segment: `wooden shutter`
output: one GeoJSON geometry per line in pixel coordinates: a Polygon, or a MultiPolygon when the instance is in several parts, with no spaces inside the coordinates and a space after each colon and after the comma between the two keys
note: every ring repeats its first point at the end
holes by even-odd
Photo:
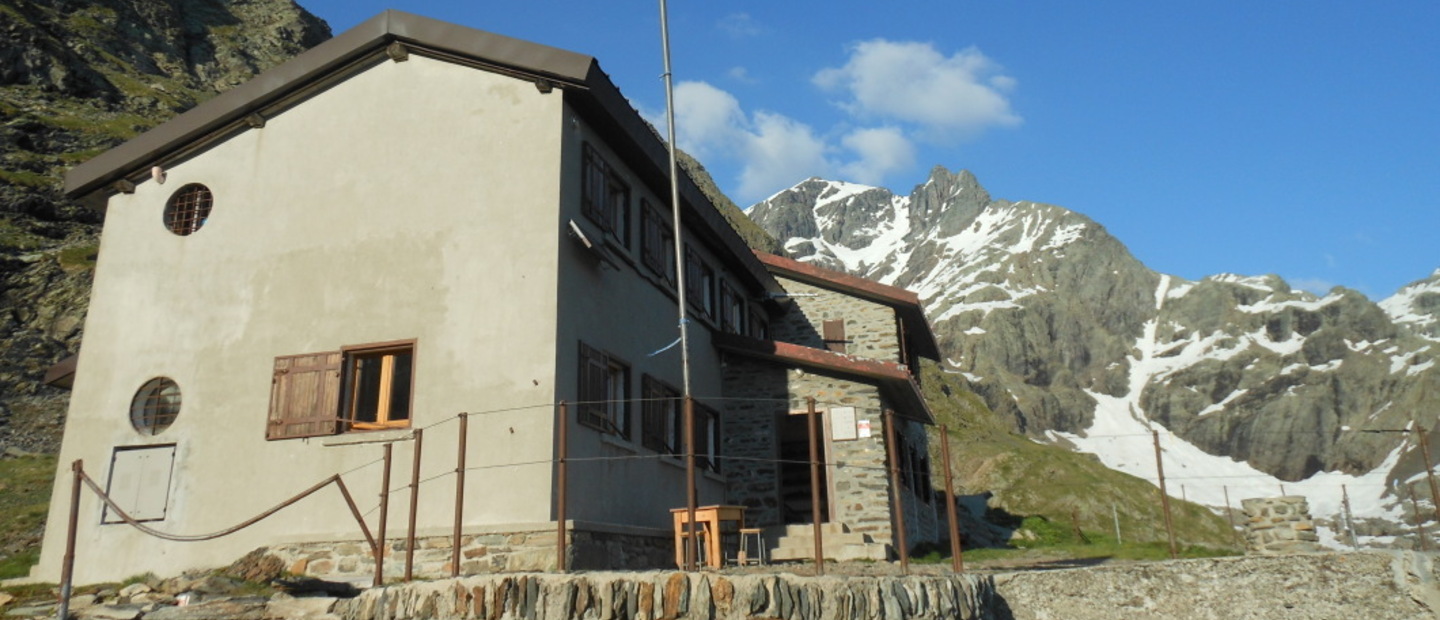
{"type": "Polygon", "coordinates": [[[269,412],[266,434],[267,440],[332,435],[338,431],[338,417],[342,353],[338,351],[278,357],[275,361],[269,412]]]}
{"type": "Polygon", "coordinates": [[[580,342],[579,369],[580,382],[579,389],[579,421],[583,424],[602,429],[607,428],[606,419],[608,392],[608,365],[604,354],[580,342]]]}
{"type": "Polygon", "coordinates": [[[824,341],[826,349],[833,352],[846,353],[846,340],[844,319],[833,319],[823,321],[823,332],[822,337],[824,341]]]}

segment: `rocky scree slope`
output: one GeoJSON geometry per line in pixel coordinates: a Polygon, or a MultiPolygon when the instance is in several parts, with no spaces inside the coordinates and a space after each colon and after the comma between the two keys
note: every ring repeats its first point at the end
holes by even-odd
{"type": "Polygon", "coordinates": [[[51,452],[57,448],[68,394],[40,383],[49,366],[77,350],[96,256],[101,215],[61,196],[61,177],[67,169],[330,37],[328,25],[289,0],[0,0],[0,30],[8,44],[0,48],[0,451],[51,452]]]}
{"type": "MultiPolygon", "coordinates": [[[[1150,451],[1149,427],[1165,430],[1204,454],[1233,458],[1282,481],[1302,480],[1322,471],[1359,474],[1387,466],[1392,481],[1412,479],[1422,467],[1404,435],[1346,432],[1343,427],[1404,429],[1416,415],[1427,428],[1435,426],[1440,377],[1434,362],[1440,306],[1440,271],[1378,304],[1353,291],[1338,287],[1323,297],[1291,289],[1281,278],[1219,275],[1191,281],[1150,271],[1100,225],[1082,215],[1054,205],[993,199],[969,172],[938,168],[906,197],[882,188],[811,178],[756,205],[748,212],[795,258],[919,292],[948,359],[946,364],[1019,432],[1096,452],[1112,466],[1150,451]],[[1122,455],[1108,454],[1092,440],[1104,435],[1128,437],[1122,455]]],[[[1152,457],[1129,471],[1154,471],[1152,457]]]]}

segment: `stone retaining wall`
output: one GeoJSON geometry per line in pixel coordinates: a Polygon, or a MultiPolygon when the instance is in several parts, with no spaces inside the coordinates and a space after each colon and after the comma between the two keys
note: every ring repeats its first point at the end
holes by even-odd
{"type": "MultiPolygon", "coordinates": [[[[567,538],[567,562],[573,570],[637,570],[670,568],[674,566],[674,546],[671,537],[577,529],[569,531],[567,538]]],[[[555,570],[556,532],[550,529],[513,532],[463,534],[460,571],[463,575],[555,570]]],[[[365,580],[374,576],[375,566],[370,549],[364,541],[331,541],[274,545],[266,550],[283,560],[289,573],[335,580],[365,580]]],[[[430,579],[449,577],[451,573],[452,538],[448,536],[417,537],[414,559],[414,573],[417,578],[430,579]]],[[[386,545],[385,574],[387,579],[397,579],[404,575],[406,540],[389,538],[386,545]]]]}
{"type": "Polygon", "coordinates": [[[346,620],[455,620],[472,619],[581,620],[651,620],[682,618],[709,620],[767,618],[791,620],[944,619],[989,619],[993,595],[987,578],[962,575],[898,577],[804,577],[786,574],[752,575],[724,575],[670,572],[666,573],[597,573],[577,575],[544,574],[472,577],[367,590],[359,597],[338,604],[332,612],[346,620]]]}

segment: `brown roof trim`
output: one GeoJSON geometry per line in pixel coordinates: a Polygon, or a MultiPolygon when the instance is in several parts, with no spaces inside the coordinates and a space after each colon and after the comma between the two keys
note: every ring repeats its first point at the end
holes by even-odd
{"type": "Polygon", "coordinates": [[[771,272],[820,286],[837,290],[888,305],[908,305],[920,307],[921,303],[918,294],[903,288],[887,285],[841,272],[826,269],[807,263],[755,250],[754,254],[771,272]]]}
{"type": "MultiPolygon", "coordinates": [[[[669,196],[669,151],[654,129],[638,114],[605,74],[593,57],[390,9],[131,140],[76,167],[66,174],[64,190],[68,197],[101,203],[115,182],[128,179],[137,183],[148,177],[150,167],[181,157],[204,142],[245,130],[249,115],[287,105],[291,99],[369,62],[379,62],[387,45],[396,40],[413,47],[412,52],[568,87],[564,95],[638,170],[647,183],[666,189],[658,194],[669,196]]],[[[682,169],[680,177],[681,203],[689,207],[687,223],[703,233],[702,237],[724,255],[760,290],[777,294],[784,291],[764,267],[751,259],[749,248],[682,169]]]]}
{"type": "Polygon", "coordinates": [[[241,121],[249,114],[276,103],[324,77],[382,51],[385,45],[395,40],[413,43],[433,50],[483,60],[497,67],[577,85],[585,83],[595,59],[587,56],[401,12],[388,10],[212,99],[72,169],[65,177],[65,194],[77,199],[131,175],[140,178],[149,168],[186,147],[193,142],[241,121]]]}
{"type": "Polygon", "coordinates": [[[887,392],[903,404],[897,414],[933,425],[934,418],[914,378],[904,366],[896,363],[856,357],[791,343],[756,339],[735,334],[717,333],[712,335],[712,343],[720,350],[744,356],[780,363],[787,366],[799,366],[837,374],[874,380],[889,388],[887,392]]]}
{"type": "Polygon", "coordinates": [[[883,284],[871,280],[756,250],[754,254],[771,273],[833,290],[893,307],[904,318],[919,355],[936,360],[940,359],[938,342],[926,317],[918,294],[907,289],[883,284]]]}
{"type": "Polygon", "coordinates": [[[42,380],[43,384],[67,389],[72,387],[78,362],[78,354],[68,356],[50,367],[42,380]]]}

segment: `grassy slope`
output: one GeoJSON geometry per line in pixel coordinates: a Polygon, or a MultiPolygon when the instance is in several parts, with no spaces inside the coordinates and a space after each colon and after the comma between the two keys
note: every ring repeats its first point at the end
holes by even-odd
{"type": "MultiPolygon", "coordinates": [[[[937,364],[925,363],[922,369],[924,392],[940,424],[949,428],[957,494],[994,493],[989,501],[991,521],[1031,530],[1042,542],[1057,543],[1073,540],[1073,524],[1076,520],[1089,539],[1098,542],[1115,539],[1113,515],[1118,513],[1122,538],[1128,542],[1167,541],[1158,489],[1147,481],[1107,468],[1093,456],[1041,444],[1008,431],[975,394],[969,391],[962,377],[941,371],[937,364]]],[[[1171,498],[1171,503],[1179,545],[1231,548],[1238,546],[1225,519],[1198,505],[1171,498]]],[[[932,460],[939,466],[938,431],[932,441],[932,460]]]]}
{"type": "Polygon", "coordinates": [[[57,461],[53,455],[0,459],[0,579],[25,576],[37,558],[57,461]]]}

